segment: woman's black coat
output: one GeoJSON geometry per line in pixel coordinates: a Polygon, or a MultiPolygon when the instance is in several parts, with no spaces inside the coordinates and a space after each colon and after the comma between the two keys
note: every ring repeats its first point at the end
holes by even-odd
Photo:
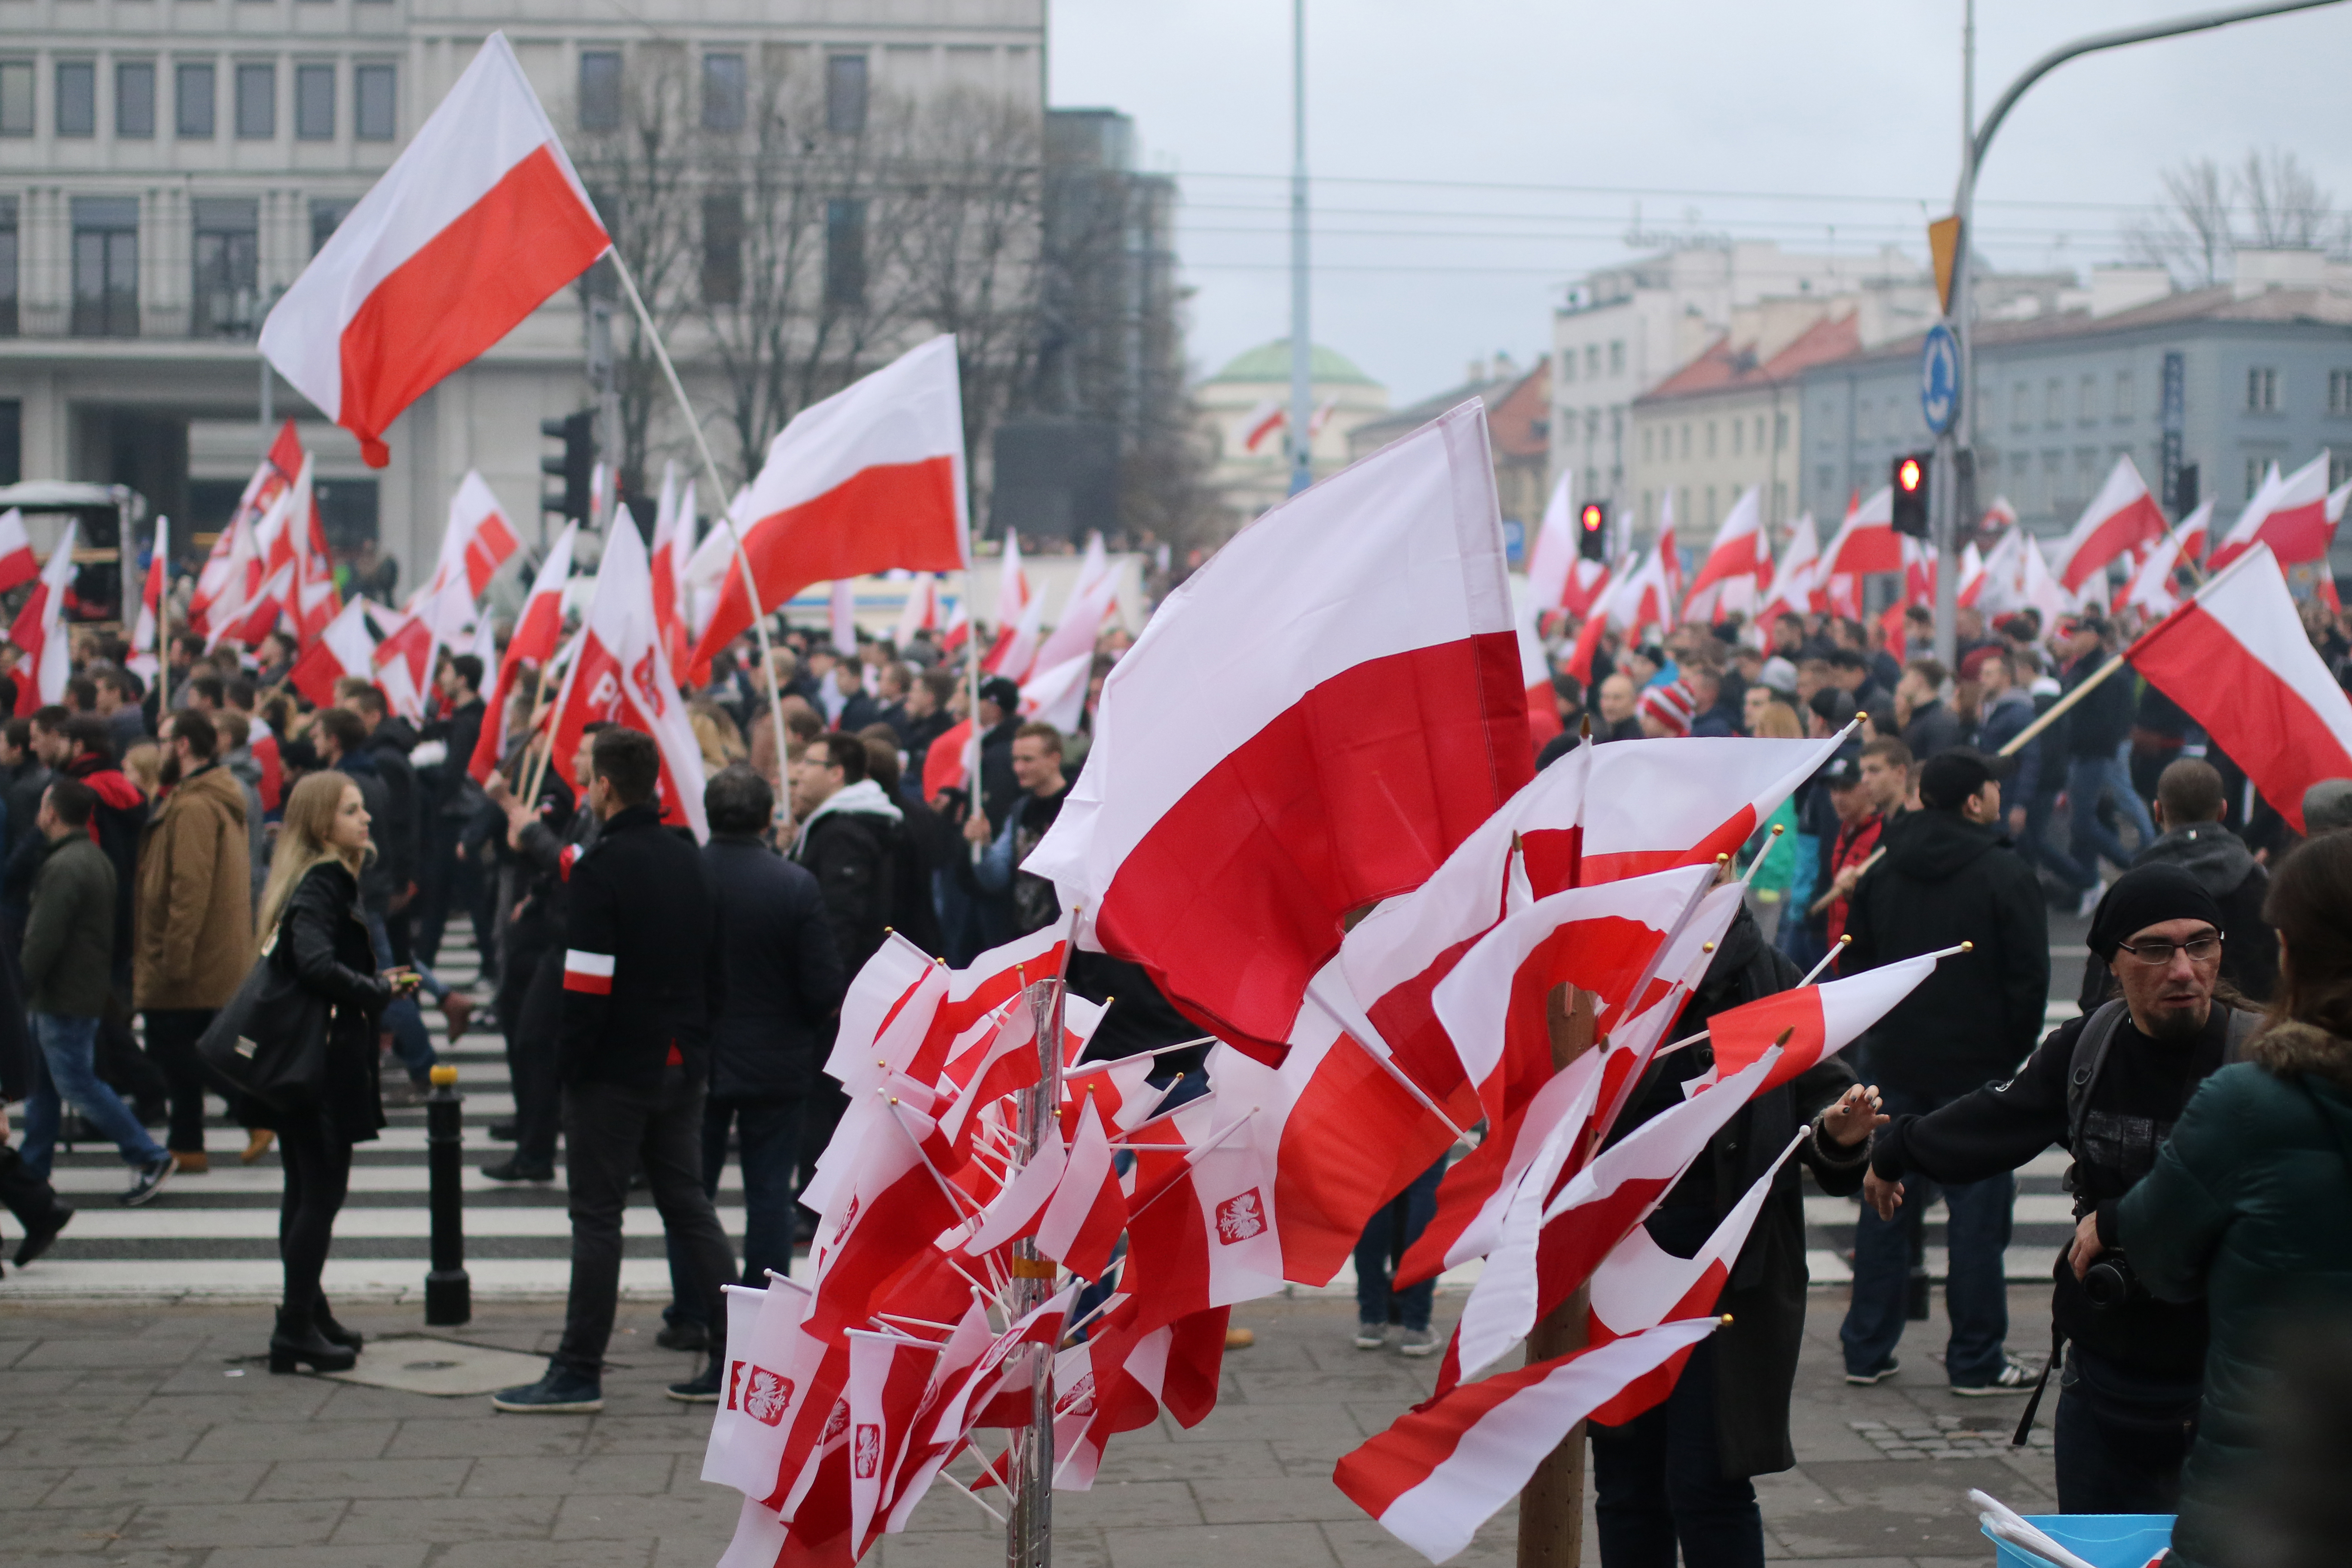
{"type": "MultiPolygon", "coordinates": [[[[386,1123],[380,1097],[378,1018],[392,995],[388,983],[377,976],[373,944],[360,908],[358,881],[341,861],[329,860],[313,867],[296,887],[282,918],[278,942],[299,983],[330,1005],[325,1083],[318,1108],[331,1135],[349,1144],[372,1140],[386,1123]]],[[[282,1130],[286,1115],[248,1100],[239,1109],[247,1125],[282,1130]]]]}

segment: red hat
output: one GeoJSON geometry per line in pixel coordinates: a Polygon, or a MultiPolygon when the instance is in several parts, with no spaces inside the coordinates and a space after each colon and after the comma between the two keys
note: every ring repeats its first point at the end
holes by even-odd
{"type": "Polygon", "coordinates": [[[1679,680],[1647,687],[1639,699],[1638,711],[1650,717],[1672,735],[1678,737],[1688,736],[1696,709],[1695,698],[1688,686],[1679,680]]]}

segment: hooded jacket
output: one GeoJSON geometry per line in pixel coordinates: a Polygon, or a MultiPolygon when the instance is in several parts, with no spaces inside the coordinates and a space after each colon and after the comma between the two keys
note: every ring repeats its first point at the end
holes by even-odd
{"type": "Polygon", "coordinates": [[[221,1007],[234,996],[254,961],[250,849],[244,784],[218,763],[209,763],[184,777],[165,797],[143,836],[138,867],[133,979],[133,1005],[141,1009],[209,1009],[221,1007]]]}
{"type": "Polygon", "coordinates": [[[2249,1045],[2246,1061],[2220,1068],[2192,1096],[2147,1177],[2123,1197],[2117,1210],[2117,1237],[2145,1286],[2160,1300],[2206,1302],[2210,1326],[2201,1408],[2194,1444],[2183,1468],[2180,1508],[2168,1560],[2193,1568],[2235,1560],[2231,1500],[2244,1495],[2263,1457],[2265,1421],[2282,1345],[2310,1317],[2339,1321],[2352,1307],[2352,1229],[2342,1218],[2352,1207],[2352,1042],[2305,1023],[2276,1023],[2249,1045]]]}
{"type": "Polygon", "coordinates": [[[904,847],[903,813],[876,781],[867,778],[845,786],[816,807],[801,826],[792,858],[814,875],[840,957],[843,974],[854,977],[881,943],[894,920],[899,857],[904,847]]]}
{"type": "Polygon", "coordinates": [[[2221,908],[2224,942],[2221,976],[2246,996],[2266,1002],[2274,987],[2277,969],[2277,937],[2261,915],[2268,887],[2268,874],[2238,837],[2217,821],[2187,825],[2167,832],[2136,854],[2132,867],[2160,863],[2175,864],[2189,873],[2221,908]]]}
{"type": "Polygon", "coordinates": [[[1865,1036],[1867,1071],[1881,1085],[1945,1100],[2011,1075],[2034,1047],[2043,1020],[2050,971],[2045,906],[2037,877],[1995,826],[1968,823],[1955,812],[1929,809],[1891,817],[1881,837],[1886,855],[1856,886],[1845,927],[1853,942],[1840,963],[1840,973],[1851,975],[1894,961],[1970,942],[1972,951],[1948,957],[1865,1036]]]}

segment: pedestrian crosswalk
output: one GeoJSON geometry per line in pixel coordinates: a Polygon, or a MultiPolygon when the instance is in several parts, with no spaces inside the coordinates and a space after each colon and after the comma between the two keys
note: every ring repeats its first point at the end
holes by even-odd
{"type": "MultiPolygon", "coordinates": [[[[114,1202],[129,1177],[110,1147],[86,1142],[58,1156],[52,1184],[79,1214],[45,1258],[0,1279],[0,1297],[272,1298],[280,1285],[275,1237],[282,1173],[274,1151],[248,1168],[237,1163],[245,1137],[215,1100],[208,1127],[210,1173],[176,1175],[151,1205],[125,1210],[114,1202]]],[[[551,1184],[499,1184],[478,1173],[513,1148],[488,1138],[489,1124],[512,1116],[513,1103],[501,1037],[482,1027],[450,1044],[438,1009],[425,1009],[436,1051],[458,1068],[463,1105],[467,1266],[477,1295],[562,1296],[569,1283],[569,1229],[561,1159],[551,1184]]],[[[325,1281],[331,1295],[422,1300],[430,1237],[425,1108],[390,1108],[390,1126],[355,1153],[349,1201],[338,1223],[325,1281]]],[[[2072,1227],[2070,1204],[2059,1184],[2066,1161],[2053,1150],[2021,1169],[2007,1268],[2013,1280],[2043,1280],[2072,1227]]],[[[1808,1269],[1817,1284],[1847,1280],[1856,1203],[1807,1190],[1808,1269]]],[[[642,1299],[666,1298],[670,1290],[659,1218],[643,1193],[625,1213],[623,1291],[642,1299]]],[[[436,972],[455,986],[481,994],[469,934],[452,929],[436,972]]],[[[2054,931],[2053,997],[2072,997],[2078,984],[2083,949],[2054,931]]],[[[740,1170],[730,1162],[719,1184],[719,1218],[740,1247],[743,1226],[740,1170]]],[[[1926,1264],[1932,1277],[1945,1273],[1941,1207],[1927,1216],[1926,1264]]],[[[1448,1288],[1464,1289],[1477,1277],[1475,1263],[1444,1277],[1448,1288]]],[[[2072,1001],[2052,1000],[2051,1027],[2076,1013],[2072,1001]]],[[[1326,1290],[1352,1292],[1352,1269],[1344,1269],[1326,1290]]]]}

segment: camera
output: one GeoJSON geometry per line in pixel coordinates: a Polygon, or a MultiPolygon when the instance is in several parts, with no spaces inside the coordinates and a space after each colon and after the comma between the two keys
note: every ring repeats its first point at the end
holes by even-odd
{"type": "Polygon", "coordinates": [[[2111,1249],[2105,1252],[2086,1268],[2081,1279],[2084,1294],[2093,1308],[2103,1310],[2113,1309],[2132,1300],[2147,1299],[2147,1294],[2121,1250],[2111,1249]]]}

